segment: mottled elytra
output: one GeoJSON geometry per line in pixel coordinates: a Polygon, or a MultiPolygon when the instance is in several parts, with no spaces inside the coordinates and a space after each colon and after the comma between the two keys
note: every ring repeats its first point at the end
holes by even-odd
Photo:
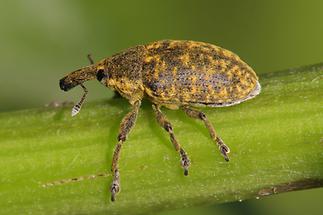
{"type": "Polygon", "coordinates": [[[88,90],[82,85],[85,81],[96,79],[104,85],[115,90],[122,96],[128,100],[133,108],[121,121],[117,144],[113,154],[112,167],[113,181],[110,189],[111,193],[111,201],[115,200],[116,195],[120,190],[120,176],[118,165],[121,148],[136,120],[142,99],[146,97],[150,100],[158,122],[168,133],[172,143],[181,158],[181,164],[184,170],[184,175],[188,175],[188,169],[190,165],[190,161],[186,152],[176,139],[172,126],[161,110],[162,106],[172,109],[181,109],[190,117],[203,121],[212,139],[217,145],[225,160],[229,161],[229,149],[220,138],[204,113],[193,108],[198,106],[221,107],[234,105],[252,98],[260,93],[260,85],[253,69],[232,52],[214,45],[202,42],[170,40],[163,40],[144,45],[139,45],[104,59],[94,64],[90,57],[91,65],[72,72],[60,80],[60,89],[67,91],[80,84],[85,92],[82,98],[72,109],[72,116],[76,115],[80,110],[88,90]]]}

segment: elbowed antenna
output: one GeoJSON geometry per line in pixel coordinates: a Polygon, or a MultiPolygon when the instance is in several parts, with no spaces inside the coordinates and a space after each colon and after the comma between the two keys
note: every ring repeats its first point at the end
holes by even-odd
{"type": "Polygon", "coordinates": [[[72,111],[71,113],[72,117],[79,113],[81,109],[83,103],[84,103],[86,96],[88,92],[88,91],[84,85],[82,84],[79,85],[83,88],[84,92],[83,96],[82,97],[78,103],[73,106],[72,111]]]}
{"type": "Polygon", "coordinates": [[[65,91],[67,91],[73,88],[78,85],[79,85],[83,88],[84,93],[82,97],[79,102],[74,105],[71,113],[72,117],[79,113],[87,95],[88,91],[84,85],[82,84],[86,81],[91,80],[96,78],[97,72],[97,67],[94,63],[93,59],[92,59],[90,54],[87,55],[87,56],[91,64],[91,65],[82,68],[70,73],[59,81],[60,88],[65,91]]]}

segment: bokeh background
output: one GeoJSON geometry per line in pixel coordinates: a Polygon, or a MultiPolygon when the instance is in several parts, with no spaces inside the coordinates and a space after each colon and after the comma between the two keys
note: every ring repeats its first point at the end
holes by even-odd
{"type": "MultiPolygon", "coordinates": [[[[249,0],[239,1],[195,0],[138,0],[134,1],[74,0],[0,0],[0,111],[12,111],[20,109],[41,107],[52,101],[74,101],[80,98],[82,90],[77,88],[66,94],[58,88],[58,80],[68,72],[89,64],[86,55],[90,52],[94,59],[98,60],[131,46],[161,39],[188,39],[213,43],[233,51],[252,66],[258,74],[321,62],[323,61],[323,0],[296,1],[292,0],[273,0],[269,1],[249,0]]],[[[212,214],[216,213],[227,214],[281,214],[285,213],[302,214],[323,214],[323,189],[317,189],[279,195],[262,199],[168,212],[161,214],[212,214]]],[[[111,97],[112,93],[94,80],[86,84],[90,92],[88,101],[111,97]]]]}

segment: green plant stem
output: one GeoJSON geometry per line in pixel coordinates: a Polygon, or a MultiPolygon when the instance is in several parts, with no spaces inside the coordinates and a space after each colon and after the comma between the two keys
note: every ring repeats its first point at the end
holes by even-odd
{"type": "Polygon", "coordinates": [[[209,203],[217,203],[249,199],[292,190],[323,186],[323,63],[297,69],[267,74],[260,77],[263,92],[254,99],[232,107],[222,108],[204,109],[204,111],[224,141],[231,149],[230,162],[225,162],[209,135],[202,122],[189,118],[181,111],[163,110],[173,124],[175,135],[192,160],[189,177],[183,175],[178,155],[173,148],[165,131],[157,125],[149,101],[143,103],[136,125],[130,134],[122,150],[120,162],[121,184],[122,190],[115,203],[109,202],[110,194],[108,190],[112,179],[109,170],[121,118],[130,110],[128,102],[121,98],[85,104],[80,114],[73,118],[70,115],[71,107],[46,108],[4,113],[0,114],[0,214],[72,214],[107,214],[124,212],[128,214],[145,213],[209,203]]]}

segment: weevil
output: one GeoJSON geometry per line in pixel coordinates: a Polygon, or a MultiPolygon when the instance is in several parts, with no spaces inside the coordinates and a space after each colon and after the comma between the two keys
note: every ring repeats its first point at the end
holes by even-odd
{"type": "Polygon", "coordinates": [[[116,195],[120,190],[120,175],[118,165],[121,149],[130,131],[134,127],[143,97],[150,99],[158,123],[170,135],[170,140],[180,157],[181,165],[184,170],[184,175],[188,175],[188,169],[190,165],[190,160],[186,152],[176,139],[172,125],[161,110],[161,106],[171,109],[182,109],[190,117],[203,121],[210,134],[211,138],[217,145],[220,152],[226,161],[230,161],[228,155],[230,150],[217,133],[205,114],[195,107],[220,107],[231,106],[253,98],[260,93],[261,88],[256,74],[252,68],[232,52],[218,46],[202,42],[174,40],[164,40],[136,46],[95,63],[91,60],[91,65],[79,69],[62,78],[59,83],[62,90],[67,91],[78,85],[82,87],[84,91],[83,98],[72,108],[72,117],[79,112],[87,94],[87,90],[83,84],[85,81],[96,79],[107,87],[115,90],[131,104],[131,111],[122,119],[112,160],[112,183],[110,188],[111,200],[115,201],[116,195]]]}

